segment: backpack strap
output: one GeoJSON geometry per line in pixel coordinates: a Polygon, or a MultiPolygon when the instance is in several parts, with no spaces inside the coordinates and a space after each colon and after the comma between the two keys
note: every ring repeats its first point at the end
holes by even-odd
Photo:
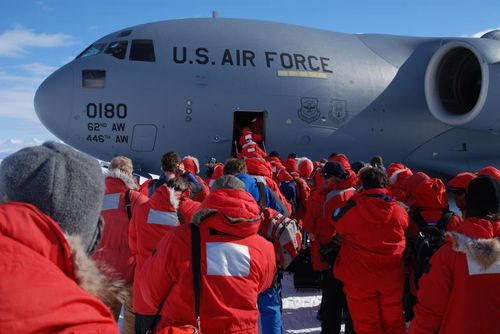
{"type": "Polygon", "coordinates": [[[264,183],[260,182],[261,181],[256,181],[257,186],[259,191],[259,205],[261,208],[262,209],[266,208],[266,194],[265,187],[264,183]]]}
{"type": "Polygon", "coordinates": [[[350,199],[349,199],[343,207],[339,208],[336,209],[332,214],[332,218],[334,222],[338,221],[343,216],[351,209],[355,206],[356,206],[356,202],[354,200],[350,199]]]}
{"type": "Polygon", "coordinates": [[[428,226],[428,224],[422,216],[419,209],[411,209],[410,214],[412,218],[419,228],[420,231],[424,229],[424,228],[428,226]]]}
{"type": "Polygon", "coordinates": [[[125,192],[125,204],[127,212],[128,218],[130,220],[132,216],[131,205],[130,193],[130,189],[127,189],[125,192]]]}
{"type": "Polygon", "coordinates": [[[445,209],[439,220],[436,225],[437,228],[443,231],[445,231],[447,228],[448,223],[454,214],[454,213],[450,211],[445,209]]]}
{"type": "Polygon", "coordinates": [[[192,242],[192,257],[193,279],[193,284],[195,300],[196,320],[196,326],[199,332],[201,332],[200,315],[200,301],[201,279],[201,264],[200,237],[200,232],[199,225],[195,224],[191,224],[192,242]]]}

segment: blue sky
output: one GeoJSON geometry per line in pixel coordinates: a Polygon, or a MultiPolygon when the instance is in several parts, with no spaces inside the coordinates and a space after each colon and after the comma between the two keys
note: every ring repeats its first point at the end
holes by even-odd
{"type": "Polygon", "coordinates": [[[221,17],[255,19],[289,23],[347,33],[380,33],[417,36],[478,36],[487,31],[500,28],[500,0],[381,0],[320,1],[310,0],[267,1],[209,0],[185,1],[149,0],[1,0],[0,5],[0,159],[5,155],[27,145],[36,144],[54,138],[37,119],[33,106],[33,99],[37,86],[54,70],[68,62],[95,40],[109,33],[131,26],[154,21],[183,18],[210,17],[214,9],[221,17]]]}

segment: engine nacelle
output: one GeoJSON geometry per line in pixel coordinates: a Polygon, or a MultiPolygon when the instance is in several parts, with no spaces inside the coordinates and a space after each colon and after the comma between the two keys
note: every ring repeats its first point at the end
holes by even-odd
{"type": "Polygon", "coordinates": [[[425,92],[427,104],[433,116],[442,122],[455,127],[479,130],[487,130],[500,133],[500,111],[498,107],[500,100],[500,65],[499,41],[480,39],[466,39],[468,40],[451,41],[440,47],[430,60],[425,75],[425,92]]]}

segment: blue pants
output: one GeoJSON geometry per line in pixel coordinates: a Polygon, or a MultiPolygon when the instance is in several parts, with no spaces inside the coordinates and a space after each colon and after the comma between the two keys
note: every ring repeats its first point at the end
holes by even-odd
{"type": "Polygon", "coordinates": [[[261,324],[261,328],[262,334],[282,334],[282,329],[281,314],[282,310],[281,287],[281,281],[279,278],[276,283],[272,286],[258,295],[258,307],[260,316],[261,324]]]}

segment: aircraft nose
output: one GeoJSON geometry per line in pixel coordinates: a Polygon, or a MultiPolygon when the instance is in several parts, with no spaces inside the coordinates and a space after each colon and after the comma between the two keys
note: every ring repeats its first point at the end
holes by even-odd
{"type": "Polygon", "coordinates": [[[34,102],[35,111],[42,124],[50,131],[59,138],[63,138],[69,124],[69,120],[73,107],[73,92],[74,82],[73,71],[67,64],[52,74],[46,79],[42,83],[37,90],[35,95],[34,102]]]}

